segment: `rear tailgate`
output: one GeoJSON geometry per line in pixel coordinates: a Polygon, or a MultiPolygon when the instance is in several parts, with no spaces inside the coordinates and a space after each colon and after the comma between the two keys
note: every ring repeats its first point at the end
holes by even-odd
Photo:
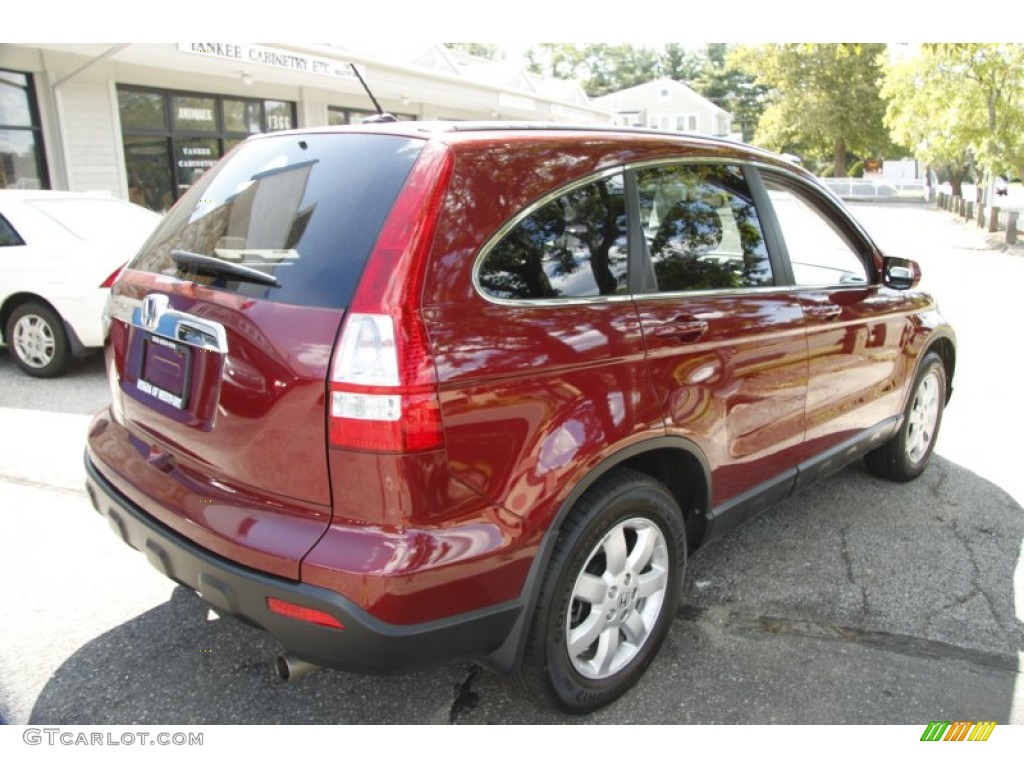
{"type": "Polygon", "coordinates": [[[344,312],[371,247],[422,143],[408,138],[352,133],[268,137],[248,142],[213,170],[179,202],[112,290],[110,303],[111,327],[106,351],[112,391],[111,419],[100,417],[90,438],[90,454],[102,473],[152,517],[205,548],[241,564],[290,578],[298,578],[299,561],[325,531],[331,517],[331,490],[328,469],[325,400],[331,354],[344,312]]]}

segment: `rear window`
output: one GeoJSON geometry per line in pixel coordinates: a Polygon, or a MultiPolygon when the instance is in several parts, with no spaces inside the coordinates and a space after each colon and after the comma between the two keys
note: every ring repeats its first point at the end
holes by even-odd
{"type": "Polygon", "coordinates": [[[296,305],[341,308],[347,306],[376,237],[423,144],[423,140],[391,136],[359,134],[310,134],[265,137],[243,144],[206,174],[171,210],[130,268],[174,276],[253,298],[262,298],[296,305]],[[174,252],[198,255],[274,276],[277,286],[240,279],[229,272],[178,266],[174,252]]]}

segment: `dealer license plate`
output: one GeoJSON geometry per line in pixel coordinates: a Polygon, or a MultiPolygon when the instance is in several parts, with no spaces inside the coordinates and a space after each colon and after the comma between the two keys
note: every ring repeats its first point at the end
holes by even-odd
{"type": "Polygon", "coordinates": [[[184,409],[187,405],[191,367],[191,350],[188,346],[157,336],[149,336],[143,340],[143,353],[142,368],[137,383],[137,389],[176,409],[184,409]]]}

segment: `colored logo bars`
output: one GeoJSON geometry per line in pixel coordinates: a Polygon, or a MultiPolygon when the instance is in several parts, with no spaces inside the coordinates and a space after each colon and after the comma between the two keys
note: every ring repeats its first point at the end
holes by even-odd
{"type": "Polygon", "coordinates": [[[982,721],[977,723],[970,721],[932,721],[927,726],[920,740],[925,741],[987,741],[996,725],[995,721],[982,721]]]}

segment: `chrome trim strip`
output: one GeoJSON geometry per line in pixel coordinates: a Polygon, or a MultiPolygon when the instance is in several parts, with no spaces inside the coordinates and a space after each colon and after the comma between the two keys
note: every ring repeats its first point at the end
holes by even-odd
{"type": "Polygon", "coordinates": [[[176,310],[170,307],[168,297],[160,294],[148,294],[144,299],[132,312],[131,324],[140,329],[169,340],[203,350],[225,354],[229,353],[226,329],[219,323],[176,310]]]}
{"type": "MultiPolygon", "coordinates": [[[[662,166],[710,163],[767,170],[805,184],[810,184],[844,211],[848,212],[842,200],[805,170],[788,167],[783,160],[776,164],[760,159],[730,157],[726,155],[700,154],[655,158],[607,168],[568,183],[547,194],[533,203],[503,225],[481,248],[472,266],[472,280],[474,288],[483,299],[495,305],[528,307],[610,303],[635,299],[678,298],[778,292],[787,293],[828,289],[832,290],[867,288],[875,284],[869,282],[864,284],[782,285],[742,288],[713,289],[698,291],[668,292],[556,299],[502,299],[488,295],[479,283],[479,268],[493,247],[525,218],[551,201],[571,190],[617,174],[662,166]]],[[[869,245],[878,248],[857,220],[850,216],[848,220],[869,245]]]]}

